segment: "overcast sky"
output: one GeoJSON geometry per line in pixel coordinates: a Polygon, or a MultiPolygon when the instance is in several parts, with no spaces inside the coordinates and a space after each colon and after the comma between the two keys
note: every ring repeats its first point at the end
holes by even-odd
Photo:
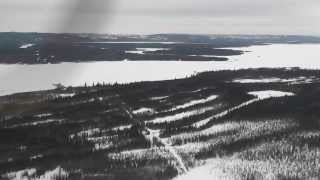
{"type": "Polygon", "coordinates": [[[0,31],[55,32],[79,32],[129,34],[177,33],[218,34],[287,34],[320,35],[320,0],[0,0],[0,31]]]}

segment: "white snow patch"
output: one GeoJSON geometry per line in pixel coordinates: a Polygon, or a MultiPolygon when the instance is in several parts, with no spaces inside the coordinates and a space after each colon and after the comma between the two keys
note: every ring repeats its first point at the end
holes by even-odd
{"type": "Polygon", "coordinates": [[[315,138],[320,137],[320,131],[303,131],[305,132],[300,132],[294,135],[297,137],[310,138],[315,138]]]}
{"type": "Polygon", "coordinates": [[[206,129],[200,131],[189,133],[184,133],[176,135],[171,136],[169,139],[182,138],[180,137],[186,138],[190,138],[195,136],[206,135],[210,135],[220,133],[228,130],[232,130],[236,129],[240,127],[240,125],[241,124],[237,123],[229,122],[231,123],[218,124],[206,129]]]}
{"type": "Polygon", "coordinates": [[[238,83],[267,83],[282,82],[288,82],[292,81],[288,79],[272,78],[264,78],[260,79],[236,79],[231,82],[238,83]]]}
{"type": "Polygon", "coordinates": [[[104,135],[105,136],[94,137],[90,137],[90,136],[86,138],[89,142],[93,142],[94,143],[94,147],[93,150],[100,150],[107,149],[113,146],[115,144],[112,141],[113,138],[118,136],[116,135],[112,136],[108,136],[104,135]]]}
{"type": "Polygon", "coordinates": [[[36,180],[48,180],[59,179],[57,178],[62,179],[66,179],[69,175],[70,174],[59,166],[54,169],[50,171],[46,171],[45,174],[41,175],[38,179],[37,177],[36,180]]]}
{"type": "Polygon", "coordinates": [[[160,50],[170,50],[167,48],[136,48],[136,50],[125,51],[125,53],[141,54],[144,54],[146,52],[154,52],[160,50]]]}
{"type": "Polygon", "coordinates": [[[202,120],[192,124],[193,127],[198,128],[203,126],[210,122],[213,118],[214,117],[208,117],[210,118],[206,118],[202,120]]]}
{"type": "Polygon", "coordinates": [[[19,48],[24,49],[34,46],[34,44],[28,43],[30,44],[25,44],[20,46],[19,48]]]}
{"type": "Polygon", "coordinates": [[[88,43],[95,44],[183,44],[183,42],[178,42],[162,41],[104,41],[100,42],[82,42],[79,44],[90,44],[88,43]]]}
{"type": "Polygon", "coordinates": [[[195,93],[200,92],[209,88],[199,88],[201,89],[197,89],[190,92],[193,93],[195,93]]]}
{"type": "Polygon", "coordinates": [[[129,129],[133,126],[131,125],[123,125],[125,126],[120,126],[112,128],[113,131],[120,131],[124,130],[129,129]]]}
{"type": "Polygon", "coordinates": [[[125,53],[139,54],[144,54],[144,51],[134,50],[130,51],[125,51],[125,53]]]}
{"type": "Polygon", "coordinates": [[[234,174],[230,174],[230,172],[225,171],[220,165],[223,160],[221,159],[212,159],[209,161],[208,159],[206,164],[202,166],[195,168],[191,170],[185,174],[183,174],[173,179],[174,180],[193,180],[197,179],[206,180],[231,180],[238,179],[234,174]]]}
{"type": "Polygon", "coordinates": [[[21,145],[17,148],[21,151],[25,151],[27,148],[27,146],[23,145],[21,145]]]}
{"type": "Polygon", "coordinates": [[[127,150],[115,153],[110,153],[106,156],[111,159],[124,159],[122,158],[130,159],[134,162],[135,160],[148,159],[154,159],[161,158],[170,159],[174,158],[172,156],[165,147],[152,147],[154,148],[141,149],[127,150]]]}
{"type": "Polygon", "coordinates": [[[211,110],[215,109],[215,107],[207,107],[203,108],[190,111],[178,113],[176,114],[163,117],[156,118],[150,121],[147,122],[158,123],[169,122],[179,120],[184,118],[187,117],[198,114],[201,114],[211,110]]]}
{"type": "Polygon", "coordinates": [[[116,108],[112,108],[114,109],[109,109],[102,112],[104,113],[108,113],[113,112],[119,110],[116,108]]]}
{"type": "Polygon", "coordinates": [[[273,77],[274,78],[270,78],[252,79],[235,79],[231,82],[238,83],[289,83],[293,84],[306,83],[310,83],[315,79],[305,77],[301,77],[293,78],[284,79],[273,77]]]}
{"type": "Polygon", "coordinates": [[[131,113],[136,114],[147,114],[145,113],[150,114],[151,114],[155,112],[154,109],[150,108],[148,108],[142,107],[142,108],[135,110],[131,113]]]}
{"type": "Polygon", "coordinates": [[[31,169],[26,169],[14,172],[12,172],[5,174],[0,177],[5,178],[7,178],[13,180],[26,180],[30,177],[34,175],[35,175],[35,174],[37,170],[34,168],[29,168],[31,169]]]}
{"type": "Polygon", "coordinates": [[[51,116],[53,114],[49,113],[41,113],[43,114],[38,114],[34,116],[40,118],[51,116]]]}
{"type": "Polygon", "coordinates": [[[171,50],[168,48],[135,48],[139,51],[148,52],[153,52],[163,50],[171,50]]]}
{"type": "Polygon", "coordinates": [[[125,150],[120,152],[120,154],[135,154],[146,153],[146,151],[150,150],[148,149],[135,149],[133,150],[125,150]]]}
{"type": "Polygon", "coordinates": [[[24,126],[35,126],[39,125],[52,123],[57,122],[55,123],[60,123],[64,121],[64,119],[46,119],[48,120],[40,121],[30,122],[26,123],[18,124],[11,126],[8,128],[12,128],[24,126]]]}
{"type": "Polygon", "coordinates": [[[31,155],[30,160],[35,160],[43,157],[43,155],[41,154],[37,154],[39,155],[32,156],[31,155]]]}
{"type": "Polygon", "coordinates": [[[155,97],[151,97],[150,100],[162,100],[168,98],[170,96],[159,96],[155,97]]]}
{"type": "Polygon", "coordinates": [[[204,57],[211,58],[220,57],[224,57],[225,58],[229,56],[214,55],[190,55],[188,56],[195,57],[204,57]]]}
{"type": "Polygon", "coordinates": [[[101,142],[99,143],[95,143],[94,148],[94,150],[102,150],[110,148],[113,144],[114,143],[106,142],[101,142]]]}
{"type": "Polygon", "coordinates": [[[89,136],[87,137],[93,136],[93,135],[98,133],[101,132],[100,128],[92,128],[94,129],[90,129],[78,132],[77,135],[80,136],[89,136]]]}
{"type": "Polygon", "coordinates": [[[86,102],[94,102],[95,100],[95,98],[91,98],[86,102]]]}
{"type": "Polygon", "coordinates": [[[50,119],[43,121],[39,121],[25,124],[27,125],[31,125],[36,126],[37,125],[50,123],[55,122],[61,122],[65,119],[50,119]]]}
{"type": "Polygon", "coordinates": [[[286,92],[271,90],[266,90],[264,91],[253,91],[248,93],[248,94],[256,96],[259,99],[266,99],[274,97],[279,97],[290,96],[294,96],[295,94],[291,92],[286,92]]]}
{"type": "Polygon", "coordinates": [[[33,168],[21,170],[20,171],[12,172],[5,174],[0,177],[5,178],[7,178],[11,180],[51,180],[60,178],[61,179],[66,179],[69,175],[70,174],[59,166],[58,167],[52,170],[48,171],[46,171],[43,175],[37,176],[37,169],[33,168]]]}
{"type": "Polygon", "coordinates": [[[64,93],[62,94],[58,94],[57,97],[62,97],[63,98],[68,97],[72,97],[76,94],[74,93],[64,93]]]}
{"type": "Polygon", "coordinates": [[[212,95],[206,98],[199,99],[190,101],[190,102],[180,105],[177,106],[169,110],[170,111],[174,111],[176,110],[185,108],[200,104],[202,104],[213,100],[217,98],[219,96],[215,95],[212,95]]]}

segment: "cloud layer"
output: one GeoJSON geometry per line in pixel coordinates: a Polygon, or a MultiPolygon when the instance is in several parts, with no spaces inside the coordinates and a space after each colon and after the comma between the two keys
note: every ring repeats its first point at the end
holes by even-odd
{"type": "Polygon", "coordinates": [[[320,6],[320,0],[310,0],[306,1],[296,0],[199,0],[101,0],[30,0],[26,1],[18,0],[0,0],[0,31],[11,31],[64,32],[85,32],[108,33],[137,33],[141,34],[162,33],[195,33],[218,34],[305,34],[320,35],[320,12],[318,9],[320,6]]]}

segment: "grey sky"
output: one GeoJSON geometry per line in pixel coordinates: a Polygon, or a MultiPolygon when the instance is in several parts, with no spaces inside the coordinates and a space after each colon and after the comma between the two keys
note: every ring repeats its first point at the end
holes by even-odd
{"type": "Polygon", "coordinates": [[[0,31],[11,31],[56,32],[84,32],[107,33],[144,34],[161,33],[190,33],[223,34],[293,34],[320,35],[320,0],[0,0],[0,31]]]}

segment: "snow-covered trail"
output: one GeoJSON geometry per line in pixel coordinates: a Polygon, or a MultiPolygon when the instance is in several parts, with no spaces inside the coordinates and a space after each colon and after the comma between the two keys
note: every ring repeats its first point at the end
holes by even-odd
{"type": "MultiPolygon", "coordinates": [[[[141,128],[141,131],[143,135],[147,140],[151,141],[151,144],[153,144],[153,139],[155,139],[169,151],[177,161],[179,166],[185,174],[187,171],[186,165],[184,163],[181,156],[180,156],[172,146],[167,143],[161,138],[160,137],[160,130],[154,130],[150,129],[145,126],[144,125],[142,130],[141,128]],[[144,131],[147,132],[149,132],[149,134],[144,133],[144,131]]],[[[133,122],[135,124],[140,124],[142,123],[138,120],[134,118],[134,115],[128,106],[122,102],[123,103],[120,103],[122,108],[129,117],[133,122]]]]}
{"type": "Polygon", "coordinates": [[[160,131],[158,130],[152,130],[148,128],[146,128],[150,133],[150,138],[152,139],[154,138],[164,146],[165,148],[166,149],[172,154],[177,161],[180,167],[183,171],[183,173],[186,173],[188,171],[185,164],[184,163],[181,157],[172,146],[167,143],[161,138],[160,137],[160,131]]]}
{"type": "Polygon", "coordinates": [[[226,110],[220,113],[214,115],[210,117],[192,124],[192,126],[198,128],[207,124],[210,120],[223,117],[234,111],[249,105],[255,102],[270,98],[274,97],[293,96],[294,94],[290,92],[286,92],[270,90],[267,90],[263,91],[256,91],[250,92],[247,94],[254,95],[256,98],[250,100],[233,107],[226,110]]]}
{"type": "Polygon", "coordinates": [[[220,118],[227,115],[232,112],[241,108],[249,105],[260,100],[259,98],[254,98],[254,99],[247,101],[241,104],[228,109],[224,111],[214,115],[210,117],[192,124],[192,126],[198,128],[205,125],[210,121],[213,119],[220,118]]]}

